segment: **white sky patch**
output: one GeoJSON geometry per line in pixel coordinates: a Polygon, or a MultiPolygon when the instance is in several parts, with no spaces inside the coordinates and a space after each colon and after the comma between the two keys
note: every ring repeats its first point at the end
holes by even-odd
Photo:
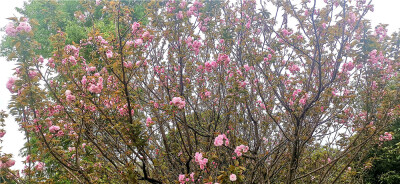
{"type": "MultiPolygon", "coordinates": [[[[10,114],[5,123],[6,127],[5,128],[6,132],[5,136],[2,138],[3,142],[1,143],[2,149],[0,154],[9,153],[13,154],[13,159],[17,161],[11,169],[18,169],[20,170],[24,168],[24,164],[21,162],[26,159],[19,156],[19,151],[23,146],[25,141],[24,138],[24,133],[19,131],[19,126],[14,120],[14,116],[13,118],[10,114]]],[[[9,78],[13,75],[14,71],[13,68],[15,68],[14,62],[8,62],[5,57],[0,57],[0,97],[0,110],[4,110],[8,113],[10,112],[7,108],[9,101],[11,98],[11,94],[5,86],[9,78]]],[[[12,1],[0,1],[0,27],[2,28],[11,21],[5,18],[16,16],[20,16],[14,7],[22,7],[24,0],[14,0],[12,1]]],[[[1,39],[5,34],[5,32],[0,32],[1,39]]]]}

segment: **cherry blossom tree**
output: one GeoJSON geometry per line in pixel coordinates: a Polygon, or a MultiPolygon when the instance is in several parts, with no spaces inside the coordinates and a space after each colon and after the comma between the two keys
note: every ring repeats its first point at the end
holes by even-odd
{"type": "Polygon", "coordinates": [[[398,50],[394,43],[396,36],[388,36],[384,25],[371,29],[364,15],[373,9],[371,2],[338,0],[312,1],[269,1],[258,3],[252,0],[231,2],[215,1],[150,1],[146,6],[146,20],[133,20],[132,15],[136,11],[122,1],[84,1],[83,21],[102,7],[103,21],[114,22],[112,29],[103,30],[95,23],[87,32],[87,36],[78,43],[67,43],[68,34],[61,30],[50,37],[52,53],[49,59],[37,54],[41,46],[33,37],[36,25],[34,20],[25,18],[13,18],[5,30],[12,44],[10,59],[17,63],[15,73],[6,86],[14,94],[9,106],[20,125],[35,141],[38,151],[27,159],[27,167],[23,170],[25,177],[17,181],[41,182],[54,181],[47,173],[52,166],[64,174],[65,180],[82,183],[311,183],[350,182],[360,167],[351,167],[372,145],[392,139],[392,134],[383,130],[398,116],[398,50]],[[42,161],[49,156],[55,161],[49,164],[42,161]]]}

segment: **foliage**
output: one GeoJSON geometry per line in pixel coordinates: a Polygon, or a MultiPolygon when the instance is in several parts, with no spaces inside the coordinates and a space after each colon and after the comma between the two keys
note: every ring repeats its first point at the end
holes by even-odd
{"type": "Polygon", "coordinates": [[[370,152],[368,159],[372,159],[372,164],[367,166],[363,176],[365,183],[371,183],[394,184],[398,182],[400,178],[400,145],[400,121],[398,119],[394,125],[387,129],[393,133],[393,141],[387,142],[378,145],[373,149],[370,152]]]}

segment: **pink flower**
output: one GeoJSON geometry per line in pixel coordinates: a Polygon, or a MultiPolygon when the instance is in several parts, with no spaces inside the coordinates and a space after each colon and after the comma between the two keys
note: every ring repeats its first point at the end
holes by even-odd
{"type": "Polygon", "coordinates": [[[183,19],[183,15],[182,11],[179,11],[177,15],[175,16],[179,19],[183,19]]]}
{"type": "Polygon", "coordinates": [[[69,90],[67,90],[65,91],[66,99],[68,102],[71,102],[75,100],[75,96],[71,94],[71,91],[69,90]]]}
{"type": "Polygon", "coordinates": [[[44,60],[43,56],[40,55],[38,59],[39,62],[42,63],[44,62],[44,60]]]}
{"type": "Polygon", "coordinates": [[[298,94],[299,93],[303,90],[300,89],[297,89],[296,91],[295,89],[292,95],[293,99],[295,99],[295,98],[298,94]]]}
{"type": "Polygon", "coordinates": [[[25,22],[20,22],[16,29],[18,32],[24,32],[22,31],[26,32],[30,32],[31,31],[31,27],[29,23],[25,22]]]}
{"type": "Polygon", "coordinates": [[[17,79],[16,77],[13,77],[9,78],[9,79],[6,85],[6,88],[12,93],[15,91],[13,90],[15,82],[17,79]]]}
{"type": "Polygon", "coordinates": [[[250,70],[251,69],[246,63],[244,66],[246,72],[250,70]]]}
{"type": "Polygon", "coordinates": [[[288,68],[291,73],[294,74],[300,71],[300,68],[295,64],[292,65],[288,67],[290,68],[288,68]]]}
{"type": "Polygon", "coordinates": [[[192,44],[192,41],[193,39],[190,35],[189,37],[185,39],[185,43],[189,46],[193,45],[192,44]]]}
{"type": "Polygon", "coordinates": [[[131,69],[133,67],[133,63],[129,61],[127,62],[125,62],[123,63],[124,67],[131,69]]]}
{"type": "Polygon", "coordinates": [[[147,117],[146,122],[146,126],[149,127],[153,124],[154,124],[154,123],[151,118],[152,117],[147,117]]]}
{"type": "Polygon", "coordinates": [[[284,36],[288,36],[289,35],[293,33],[285,29],[284,30],[283,28],[282,33],[284,36]]]}
{"type": "Polygon", "coordinates": [[[229,176],[231,182],[232,181],[236,181],[237,179],[236,175],[234,174],[232,174],[229,176]]]}
{"type": "Polygon", "coordinates": [[[99,5],[101,1],[102,0],[96,0],[96,5],[99,5]]]}
{"type": "Polygon", "coordinates": [[[17,32],[19,32],[15,29],[14,24],[15,23],[9,22],[11,23],[7,24],[5,31],[7,35],[12,36],[16,36],[17,32]]]}
{"type": "Polygon", "coordinates": [[[219,54],[218,56],[218,60],[216,61],[221,62],[221,61],[224,62],[225,65],[229,64],[230,60],[229,56],[225,54],[219,54]]]}
{"type": "Polygon", "coordinates": [[[37,74],[37,72],[33,70],[30,70],[28,73],[28,74],[30,78],[34,78],[37,74]]]}
{"type": "Polygon", "coordinates": [[[87,72],[91,72],[96,71],[96,67],[92,66],[93,67],[87,67],[86,70],[87,72]]]}
{"type": "Polygon", "coordinates": [[[385,132],[383,136],[382,134],[379,139],[381,141],[391,141],[392,139],[392,134],[391,134],[387,132],[385,132]]]}
{"type": "Polygon", "coordinates": [[[0,138],[1,138],[7,133],[3,130],[1,130],[0,133],[0,138]]]}
{"type": "Polygon", "coordinates": [[[211,96],[211,92],[210,91],[206,91],[204,95],[207,97],[210,97],[211,96]]]}
{"type": "Polygon", "coordinates": [[[147,31],[146,31],[142,34],[142,38],[149,38],[151,36],[149,32],[147,31]]]}
{"type": "Polygon", "coordinates": [[[127,47],[129,47],[134,44],[134,42],[130,40],[126,42],[127,47]]]}
{"type": "Polygon", "coordinates": [[[87,80],[86,76],[83,76],[81,81],[82,85],[86,85],[87,80]]]}
{"type": "Polygon", "coordinates": [[[221,134],[217,136],[214,141],[214,145],[217,146],[222,146],[224,143],[224,138],[225,140],[225,145],[227,146],[229,145],[229,141],[225,134],[221,134]]]}
{"type": "Polygon", "coordinates": [[[10,159],[10,160],[7,161],[6,164],[8,167],[11,167],[15,165],[15,160],[10,159]]]}
{"type": "Polygon", "coordinates": [[[140,26],[140,23],[134,22],[132,26],[132,32],[134,32],[138,30],[140,26]]]}
{"type": "Polygon", "coordinates": [[[186,5],[187,2],[186,1],[182,1],[179,5],[180,8],[184,9],[186,5]]]}
{"type": "Polygon", "coordinates": [[[143,40],[140,38],[138,39],[136,39],[134,43],[136,45],[134,46],[139,46],[143,44],[143,40]]]}
{"type": "Polygon", "coordinates": [[[299,100],[299,103],[303,105],[307,104],[306,103],[306,98],[303,98],[299,100]]]}
{"type": "Polygon", "coordinates": [[[95,93],[101,93],[101,92],[103,88],[103,81],[102,77],[99,77],[97,84],[91,84],[88,89],[90,92],[95,93]]]}
{"type": "Polygon", "coordinates": [[[77,63],[77,62],[74,56],[70,56],[69,58],[69,62],[73,65],[76,65],[77,63]]]}
{"type": "Polygon", "coordinates": [[[52,133],[55,133],[60,130],[60,127],[59,126],[55,126],[53,125],[49,127],[49,131],[52,133]]]}
{"type": "Polygon", "coordinates": [[[178,179],[181,184],[184,184],[185,182],[185,175],[183,174],[179,174],[179,178],[178,179]]]}
{"type": "Polygon", "coordinates": [[[238,155],[236,156],[240,156],[243,154],[241,153],[246,153],[249,149],[249,147],[244,145],[239,145],[241,146],[237,146],[234,152],[238,155]]]}
{"type": "Polygon", "coordinates": [[[193,183],[194,181],[194,177],[195,173],[193,171],[190,175],[190,177],[192,181],[193,183]]]}
{"type": "Polygon", "coordinates": [[[64,132],[60,130],[61,131],[58,131],[56,135],[59,137],[64,136],[64,132]]]}
{"type": "Polygon", "coordinates": [[[43,162],[37,162],[39,163],[35,166],[36,170],[41,171],[42,171],[45,165],[43,162]]]}
{"type": "Polygon", "coordinates": [[[106,53],[107,58],[109,58],[113,57],[113,52],[110,50],[109,49],[106,53]]]}
{"type": "Polygon", "coordinates": [[[195,155],[195,162],[199,164],[200,168],[203,170],[205,167],[208,161],[208,160],[207,158],[203,158],[202,155],[202,153],[196,152],[195,155]]]}
{"type": "Polygon", "coordinates": [[[323,23],[322,25],[323,29],[326,29],[327,26],[326,23],[323,23]]]}
{"type": "Polygon", "coordinates": [[[192,50],[194,50],[196,55],[198,55],[200,50],[199,50],[202,45],[201,42],[200,42],[196,40],[196,41],[193,42],[192,46],[192,50]]]}
{"type": "Polygon", "coordinates": [[[170,101],[170,105],[174,105],[178,107],[179,109],[183,109],[185,106],[185,101],[183,100],[179,97],[173,97],[172,101],[170,101]]]}

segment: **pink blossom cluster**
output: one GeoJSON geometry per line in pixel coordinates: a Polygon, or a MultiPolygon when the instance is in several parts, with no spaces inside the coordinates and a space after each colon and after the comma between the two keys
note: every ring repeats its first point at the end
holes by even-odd
{"type": "Polygon", "coordinates": [[[49,58],[48,61],[47,65],[52,68],[56,67],[55,66],[54,59],[53,58],[49,58]]]}
{"type": "Polygon", "coordinates": [[[218,64],[217,66],[217,62],[213,61],[207,61],[205,64],[205,68],[207,72],[211,72],[213,68],[217,68],[218,64]]]}
{"type": "Polygon", "coordinates": [[[369,53],[369,57],[368,61],[372,64],[378,64],[379,61],[383,61],[385,60],[385,56],[384,58],[382,51],[379,52],[379,56],[376,49],[374,50],[373,50],[369,53]]]}
{"type": "Polygon", "coordinates": [[[307,100],[307,95],[304,96],[306,97],[301,98],[299,101],[299,102],[301,105],[305,105],[307,100]]]}
{"type": "Polygon", "coordinates": [[[255,102],[259,105],[258,106],[265,110],[266,108],[265,104],[260,100],[258,100],[255,102]]]}
{"type": "Polygon", "coordinates": [[[154,124],[154,123],[151,118],[152,117],[147,117],[146,122],[146,126],[149,127],[154,124]]]}
{"type": "Polygon", "coordinates": [[[290,32],[290,31],[286,29],[282,29],[282,31],[281,31],[283,35],[284,36],[288,36],[292,34],[292,32],[290,32]]]}
{"type": "Polygon", "coordinates": [[[187,12],[188,17],[189,17],[193,15],[197,17],[198,15],[199,17],[199,12],[198,14],[199,9],[203,7],[204,6],[203,3],[200,2],[196,0],[193,4],[193,6],[191,6],[187,12]]]}
{"type": "Polygon", "coordinates": [[[140,46],[143,44],[143,39],[141,38],[139,38],[135,40],[134,43],[135,47],[140,46]]]}
{"type": "Polygon", "coordinates": [[[183,19],[184,16],[182,11],[179,11],[176,16],[178,20],[179,19],[183,19]]]}
{"type": "Polygon", "coordinates": [[[15,84],[14,86],[16,80],[18,79],[16,77],[12,77],[10,78],[9,79],[7,83],[6,82],[6,87],[12,94],[14,92],[14,88],[15,84]]]}
{"type": "Polygon", "coordinates": [[[44,59],[42,55],[40,55],[37,60],[38,62],[43,63],[44,61],[44,59]]]}
{"type": "Polygon", "coordinates": [[[178,180],[180,183],[181,184],[185,184],[185,183],[190,181],[190,179],[193,183],[194,181],[194,174],[196,173],[192,172],[189,176],[190,176],[190,178],[186,178],[185,174],[179,174],[178,180]]]}
{"type": "Polygon", "coordinates": [[[237,176],[235,174],[231,174],[229,177],[230,181],[236,181],[237,180],[237,176]]]}
{"type": "MultiPolygon", "coordinates": [[[[98,42],[102,45],[107,45],[108,44],[108,40],[107,42],[102,36],[96,36],[94,40],[94,41],[98,42]]],[[[88,43],[92,44],[90,43],[93,43],[90,41],[94,39],[91,37],[88,38],[88,43]]]]}
{"type": "Polygon", "coordinates": [[[348,18],[347,22],[351,25],[355,24],[357,20],[357,17],[355,13],[353,12],[349,12],[348,18]]]}
{"type": "Polygon", "coordinates": [[[0,168],[8,168],[13,166],[14,164],[15,166],[15,160],[10,159],[7,161],[3,163],[0,159],[0,168]]]}
{"type": "Polygon", "coordinates": [[[200,50],[200,48],[202,45],[203,44],[199,41],[197,40],[193,42],[192,46],[192,50],[195,51],[195,54],[198,55],[200,50]]]}
{"type": "Polygon", "coordinates": [[[288,67],[290,68],[288,68],[291,73],[294,74],[300,71],[300,69],[298,65],[294,64],[293,64],[288,67]]]}
{"type": "Polygon", "coordinates": [[[67,45],[64,47],[64,51],[67,53],[65,54],[72,55],[75,57],[79,57],[79,49],[77,48],[73,45],[67,45]]]}
{"type": "Polygon", "coordinates": [[[217,136],[214,141],[214,145],[217,146],[222,146],[224,143],[224,139],[225,141],[225,146],[228,146],[229,144],[229,140],[225,134],[221,134],[217,136]]]}
{"type": "Polygon", "coordinates": [[[0,130],[0,138],[4,137],[4,136],[6,133],[6,131],[2,130],[0,130]]]}
{"type": "Polygon", "coordinates": [[[140,26],[140,23],[136,22],[135,21],[132,25],[132,33],[134,33],[139,30],[140,26]]]}
{"type": "Polygon", "coordinates": [[[128,62],[123,62],[123,64],[125,68],[132,69],[133,67],[133,63],[130,61],[126,61],[128,62]]]}
{"type": "Polygon", "coordinates": [[[174,105],[178,107],[179,109],[183,109],[185,106],[185,101],[180,97],[173,97],[172,101],[170,101],[170,105],[174,105]]]}
{"type": "Polygon", "coordinates": [[[75,101],[75,96],[71,94],[73,93],[69,90],[66,90],[65,92],[66,100],[69,102],[75,101]]]}
{"type": "MultiPolygon", "coordinates": [[[[100,77],[99,76],[97,84],[92,84],[94,83],[90,84],[90,85],[88,89],[90,92],[99,94],[99,92],[100,94],[103,88],[103,79],[104,78],[100,77]]],[[[83,84],[83,81],[82,82],[83,84]]]]}
{"type": "Polygon", "coordinates": [[[15,27],[14,23],[10,22],[9,25],[8,23],[5,29],[6,34],[10,36],[15,36],[18,34],[16,33],[23,32],[29,32],[31,31],[31,27],[30,24],[25,21],[22,22],[21,21],[17,27],[15,27]]]}
{"type": "Polygon", "coordinates": [[[200,168],[203,170],[205,167],[208,161],[208,160],[207,158],[203,158],[202,153],[196,152],[195,155],[195,161],[198,165],[199,163],[200,168]]]}
{"type": "Polygon", "coordinates": [[[29,32],[33,29],[32,28],[31,25],[29,23],[25,22],[20,22],[18,26],[17,27],[17,31],[20,32],[24,32],[22,31],[29,32]]]}
{"type": "Polygon", "coordinates": [[[107,58],[109,58],[113,57],[113,52],[111,50],[107,50],[106,55],[107,58]]]}
{"type": "Polygon", "coordinates": [[[343,67],[343,71],[350,71],[354,69],[354,64],[351,62],[347,62],[349,63],[344,63],[342,67],[343,67]]]}
{"type": "Polygon", "coordinates": [[[392,139],[392,134],[391,134],[387,132],[385,132],[383,136],[382,134],[379,139],[381,141],[391,141],[392,139]]]}
{"type": "Polygon", "coordinates": [[[374,35],[378,37],[379,41],[383,41],[383,40],[387,35],[387,31],[384,27],[380,26],[375,29],[375,33],[374,35]]]}
{"type": "Polygon", "coordinates": [[[204,20],[200,21],[198,27],[199,25],[199,27],[202,32],[206,32],[207,30],[207,28],[208,22],[212,19],[209,17],[205,18],[204,20]]]}
{"type": "Polygon", "coordinates": [[[37,76],[38,73],[34,70],[30,70],[28,73],[28,76],[31,78],[35,78],[33,77],[37,76]]]}
{"type": "Polygon", "coordinates": [[[49,131],[54,134],[54,133],[58,133],[56,132],[60,131],[60,127],[58,126],[52,125],[49,127],[49,131]]]}
{"type": "Polygon", "coordinates": [[[93,66],[86,66],[86,70],[88,73],[96,71],[97,68],[93,66]]]}
{"type": "Polygon", "coordinates": [[[226,65],[228,65],[230,63],[230,59],[228,55],[224,54],[219,54],[218,57],[217,61],[220,63],[222,62],[226,65]]]}
{"type": "Polygon", "coordinates": [[[245,154],[249,149],[249,147],[244,145],[240,145],[239,147],[238,145],[234,151],[237,155],[237,156],[241,156],[244,152],[245,154]]]}
{"type": "Polygon", "coordinates": [[[303,90],[299,89],[298,89],[294,90],[294,91],[292,95],[293,101],[297,96],[297,95],[303,90]]]}
{"type": "Polygon", "coordinates": [[[38,162],[36,166],[35,167],[36,170],[41,171],[44,169],[45,165],[46,164],[42,162],[38,162]]]}
{"type": "Polygon", "coordinates": [[[247,72],[253,68],[251,67],[247,64],[245,64],[244,67],[245,71],[247,72]]]}
{"type": "Polygon", "coordinates": [[[210,91],[206,91],[205,93],[204,91],[204,97],[210,98],[209,97],[211,96],[211,92],[210,91]]]}
{"type": "Polygon", "coordinates": [[[201,42],[197,40],[193,41],[193,38],[189,36],[189,37],[185,39],[185,42],[188,47],[191,47],[191,50],[193,50],[197,56],[199,54],[200,48],[202,45],[202,43],[201,42]]]}

